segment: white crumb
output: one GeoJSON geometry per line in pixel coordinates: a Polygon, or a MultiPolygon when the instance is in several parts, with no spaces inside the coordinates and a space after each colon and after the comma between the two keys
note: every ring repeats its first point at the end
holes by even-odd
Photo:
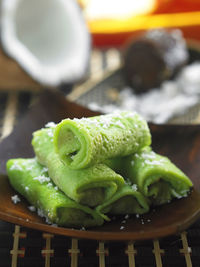
{"type": "Polygon", "coordinates": [[[11,199],[14,204],[16,204],[20,202],[21,201],[20,197],[16,194],[16,195],[11,196],[11,199]]]}

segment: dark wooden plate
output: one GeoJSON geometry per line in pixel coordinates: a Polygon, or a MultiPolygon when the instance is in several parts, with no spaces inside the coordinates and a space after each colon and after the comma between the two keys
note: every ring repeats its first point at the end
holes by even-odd
{"type": "Polygon", "coordinates": [[[59,122],[62,118],[71,117],[69,118],[95,115],[98,114],[66,100],[61,93],[55,92],[45,91],[38,100],[38,101],[18,124],[10,136],[3,140],[0,145],[0,219],[13,223],[47,232],[74,237],[101,240],[140,240],[158,238],[178,233],[182,231],[188,227],[198,219],[200,215],[200,153],[200,125],[161,125],[149,124],[152,133],[153,141],[153,149],[157,152],[167,156],[189,176],[194,184],[194,189],[188,197],[178,200],[174,200],[171,204],[164,205],[139,218],[133,216],[126,220],[126,223],[122,222],[123,216],[101,226],[85,230],[78,230],[48,225],[42,218],[38,217],[36,213],[29,211],[27,202],[23,200],[19,203],[15,205],[11,200],[11,196],[15,194],[14,190],[10,186],[6,175],[5,166],[7,159],[18,157],[31,157],[34,155],[30,144],[33,131],[42,127],[49,121],[59,122]]]}

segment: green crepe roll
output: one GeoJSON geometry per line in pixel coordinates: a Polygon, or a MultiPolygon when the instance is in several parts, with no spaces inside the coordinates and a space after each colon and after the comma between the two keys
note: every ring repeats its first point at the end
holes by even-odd
{"type": "Polygon", "coordinates": [[[85,227],[98,226],[103,224],[103,220],[100,214],[93,210],[88,207],[79,204],[69,198],[56,187],[52,182],[48,175],[46,168],[38,163],[35,158],[31,159],[24,159],[20,158],[18,159],[12,159],[8,160],[7,165],[7,170],[8,176],[10,183],[14,189],[26,198],[30,204],[34,206],[37,210],[39,215],[46,217],[47,222],[56,224],[61,226],[74,227],[85,227]]]}
{"type": "Polygon", "coordinates": [[[176,166],[166,157],[158,154],[153,151],[149,146],[139,152],[129,156],[124,159],[123,158],[124,164],[123,172],[125,177],[129,179],[133,184],[137,184],[139,191],[143,193],[144,196],[148,197],[151,201],[153,205],[159,205],[170,202],[174,198],[181,198],[187,196],[190,190],[193,185],[190,179],[176,166]]]}
{"type": "Polygon", "coordinates": [[[126,184],[120,188],[112,197],[96,208],[97,211],[102,214],[113,214],[117,215],[132,214],[143,214],[148,212],[149,210],[149,204],[148,199],[143,196],[137,189],[136,185],[129,186],[131,185],[126,184]]]}
{"type": "Polygon", "coordinates": [[[124,184],[124,180],[122,176],[116,173],[110,168],[104,164],[96,164],[88,168],[77,170],[70,169],[67,165],[63,164],[54,150],[53,140],[54,128],[53,127],[49,128],[44,128],[33,133],[32,145],[36,156],[39,162],[48,168],[48,172],[51,178],[58,187],[69,197],[79,203],[93,207],[99,205],[112,196],[117,190],[120,187],[124,184]]]}
{"type": "Polygon", "coordinates": [[[118,173],[123,173],[122,170],[123,170],[124,162],[123,157],[116,157],[114,158],[106,159],[103,163],[107,165],[107,166],[113,170],[118,173]]]}
{"type": "Polygon", "coordinates": [[[130,112],[119,112],[111,114],[79,119],[66,119],[60,122],[56,127],[54,135],[54,143],[55,149],[61,160],[71,168],[74,169],[79,169],[84,168],[113,157],[124,156],[134,153],[143,147],[151,144],[151,135],[146,121],[141,116],[136,113],[130,112]]]}

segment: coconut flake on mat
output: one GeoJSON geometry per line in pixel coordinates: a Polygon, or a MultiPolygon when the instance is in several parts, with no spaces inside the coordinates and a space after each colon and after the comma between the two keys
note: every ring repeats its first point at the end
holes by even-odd
{"type": "Polygon", "coordinates": [[[34,206],[28,206],[28,208],[31,212],[35,212],[36,211],[36,207],[34,206]]]}
{"type": "Polygon", "coordinates": [[[181,115],[185,113],[190,108],[195,105],[200,101],[200,62],[196,62],[192,64],[184,67],[175,80],[171,80],[163,82],[159,88],[155,88],[145,93],[141,94],[135,94],[132,88],[127,87],[120,91],[117,104],[102,105],[95,102],[88,103],[89,108],[96,111],[100,111],[104,113],[109,113],[118,110],[128,110],[135,111],[142,115],[147,121],[158,123],[164,123],[175,116],[181,115]]]}

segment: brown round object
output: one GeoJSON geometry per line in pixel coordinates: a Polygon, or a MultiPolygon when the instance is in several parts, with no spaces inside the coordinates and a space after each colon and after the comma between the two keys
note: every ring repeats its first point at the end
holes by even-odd
{"type": "Polygon", "coordinates": [[[126,51],[124,57],[124,74],[127,81],[130,86],[137,92],[144,92],[152,88],[158,87],[164,80],[169,79],[183,66],[186,64],[188,57],[188,53],[186,45],[184,40],[181,35],[179,31],[175,30],[171,32],[172,33],[162,30],[153,30],[155,31],[150,31],[138,39],[131,42],[126,51]]]}

